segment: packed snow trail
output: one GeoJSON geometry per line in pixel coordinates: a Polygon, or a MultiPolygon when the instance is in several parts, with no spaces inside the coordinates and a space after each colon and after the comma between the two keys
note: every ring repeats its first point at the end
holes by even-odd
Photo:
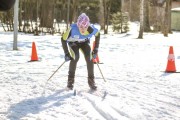
{"type": "Polygon", "coordinates": [[[108,86],[104,82],[97,66],[95,64],[95,70],[96,84],[100,90],[107,90],[108,94],[104,99],[95,94],[94,95],[83,91],[89,89],[87,81],[87,68],[82,53],[77,66],[75,86],[81,92],[74,97],[73,92],[63,91],[67,84],[67,77],[69,64],[65,63],[57,73],[53,76],[52,80],[48,82],[44,96],[41,95],[46,81],[64,60],[64,55],[60,41],[60,36],[56,35],[36,36],[25,34],[19,34],[19,51],[12,51],[12,37],[13,33],[4,33],[2,32],[0,36],[1,37],[0,48],[0,99],[0,120],[58,120],[60,119],[65,120],[69,119],[78,120],[89,120],[96,119],[101,120],[122,118],[132,120],[180,120],[180,87],[179,73],[166,73],[160,72],[165,70],[167,63],[167,58],[170,45],[174,47],[174,51],[177,71],[180,71],[180,39],[179,32],[175,32],[165,39],[162,34],[146,33],[143,40],[136,39],[136,34],[123,35],[119,34],[101,35],[101,42],[99,52],[100,63],[101,61],[105,64],[99,64],[104,76],[108,83],[108,86]],[[37,51],[41,61],[35,62],[28,62],[30,59],[32,41],[36,41],[37,51]]]}

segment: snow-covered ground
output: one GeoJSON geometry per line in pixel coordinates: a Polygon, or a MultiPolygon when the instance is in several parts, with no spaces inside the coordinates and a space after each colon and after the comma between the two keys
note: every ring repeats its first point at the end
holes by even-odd
{"type": "Polygon", "coordinates": [[[174,32],[167,37],[163,37],[163,34],[151,33],[144,33],[144,39],[136,39],[138,35],[138,30],[123,34],[117,34],[101,35],[101,41],[99,51],[99,58],[101,63],[99,65],[107,82],[103,81],[100,71],[95,63],[95,71],[96,81],[98,88],[97,92],[93,93],[89,93],[89,88],[87,82],[87,74],[86,65],[82,54],[77,66],[75,85],[75,89],[77,90],[77,94],[75,97],[73,91],[66,91],[65,89],[67,81],[68,63],[65,63],[58,71],[48,82],[45,88],[45,93],[43,96],[42,94],[46,81],[61,64],[64,60],[64,54],[62,49],[59,35],[46,35],[34,36],[32,35],[19,33],[18,38],[18,51],[13,51],[13,33],[9,32],[0,32],[0,120],[180,120],[180,73],[164,73],[167,63],[167,57],[169,53],[169,46],[173,46],[174,50],[176,68],[178,72],[180,72],[180,32],[174,32]],[[39,60],[35,62],[29,62],[31,58],[32,42],[35,41],[39,60]],[[107,94],[103,100],[102,96],[106,90],[107,94]]]}

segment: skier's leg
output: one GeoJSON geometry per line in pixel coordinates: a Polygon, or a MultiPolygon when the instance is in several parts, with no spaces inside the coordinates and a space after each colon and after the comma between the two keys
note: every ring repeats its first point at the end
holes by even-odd
{"type": "Polygon", "coordinates": [[[74,85],[74,80],[76,68],[77,63],[79,59],[79,47],[77,46],[71,46],[71,49],[75,55],[75,58],[74,59],[70,61],[69,65],[68,80],[67,86],[69,89],[73,89],[74,85]]]}
{"type": "Polygon", "coordinates": [[[83,53],[86,61],[88,74],[88,83],[90,88],[94,90],[96,90],[97,86],[95,85],[94,76],[94,64],[91,58],[91,48],[89,43],[86,42],[84,43],[83,44],[81,47],[83,53]]]}

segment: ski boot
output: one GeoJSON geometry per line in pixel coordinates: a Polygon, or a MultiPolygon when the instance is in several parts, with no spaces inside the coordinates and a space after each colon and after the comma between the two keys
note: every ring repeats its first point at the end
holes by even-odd
{"type": "Polygon", "coordinates": [[[68,78],[67,87],[68,89],[72,90],[74,86],[73,87],[74,83],[74,78],[68,78]]]}
{"type": "Polygon", "coordinates": [[[88,84],[92,91],[93,90],[97,90],[97,85],[96,87],[94,79],[90,78],[88,78],[88,84]]]}

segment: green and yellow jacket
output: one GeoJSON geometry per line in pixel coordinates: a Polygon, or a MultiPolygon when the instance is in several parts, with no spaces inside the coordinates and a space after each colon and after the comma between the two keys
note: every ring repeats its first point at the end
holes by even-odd
{"type": "Polygon", "coordinates": [[[71,43],[73,42],[80,43],[84,42],[88,40],[91,40],[89,39],[93,36],[95,36],[95,45],[94,49],[98,49],[99,48],[100,34],[100,33],[97,28],[94,27],[94,25],[90,25],[87,30],[84,34],[81,34],[77,26],[77,24],[72,24],[68,30],[62,35],[61,40],[63,49],[65,54],[69,52],[68,48],[67,43],[71,43]]]}

